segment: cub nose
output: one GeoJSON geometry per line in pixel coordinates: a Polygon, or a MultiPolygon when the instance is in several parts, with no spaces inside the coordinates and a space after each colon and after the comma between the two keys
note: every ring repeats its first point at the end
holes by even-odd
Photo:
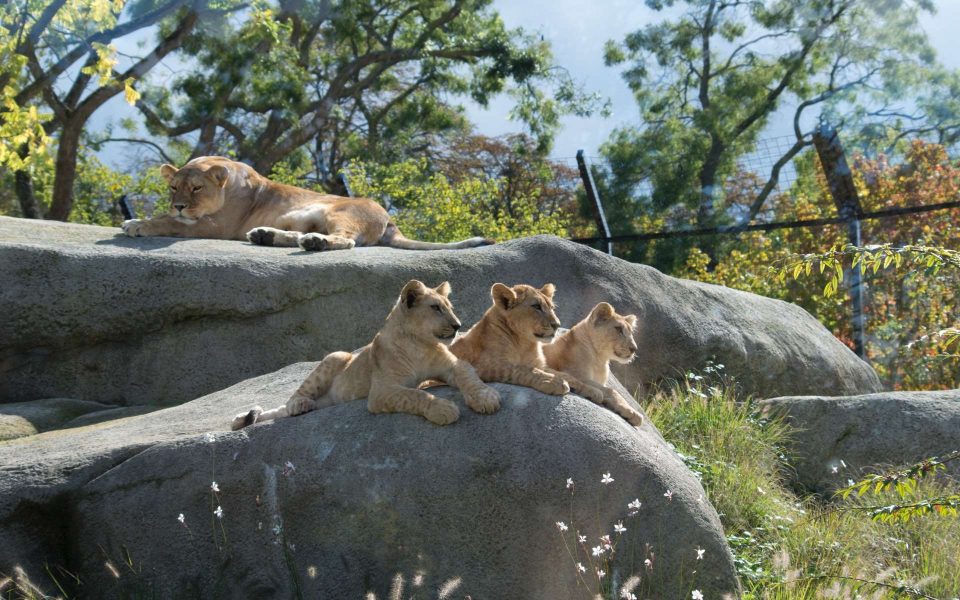
{"type": "Polygon", "coordinates": [[[638,350],[638,346],[637,348],[636,344],[631,344],[629,347],[631,353],[636,353],[638,350]]]}
{"type": "Polygon", "coordinates": [[[458,331],[462,326],[460,322],[453,324],[452,327],[454,331],[458,331]]]}
{"type": "Polygon", "coordinates": [[[179,203],[173,205],[175,209],[179,212],[183,210],[186,206],[186,204],[183,204],[179,203]]]}

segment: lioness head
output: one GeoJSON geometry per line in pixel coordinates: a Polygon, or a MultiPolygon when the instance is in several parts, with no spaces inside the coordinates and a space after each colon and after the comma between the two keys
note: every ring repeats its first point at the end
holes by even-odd
{"type": "Polygon", "coordinates": [[[433,340],[437,339],[447,342],[452,340],[462,325],[460,321],[454,313],[452,305],[448,298],[451,288],[448,282],[444,282],[435,288],[430,288],[418,280],[412,280],[404,286],[399,299],[400,309],[405,313],[405,329],[410,335],[427,338],[433,340]]]}
{"type": "Polygon", "coordinates": [[[164,163],[161,167],[161,173],[170,186],[171,196],[170,216],[186,221],[192,221],[221,210],[224,202],[224,189],[230,172],[224,165],[192,162],[180,169],[164,163]]]}
{"type": "Polygon", "coordinates": [[[553,300],[555,287],[551,282],[539,289],[523,284],[509,287],[501,283],[495,283],[490,290],[494,307],[514,332],[520,335],[534,338],[545,343],[551,340],[560,326],[560,322],[556,315],[553,300]]]}
{"type": "Polygon", "coordinates": [[[602,301],[593,308],[588,318],[590,335],[594,339],[596,347],[612,352],[612,359],[621,363],[629,363],[634,357],[637,351],[637,346],[633,336],[637,321],[636,315],[618,315],[610,304],[602,301]]]}

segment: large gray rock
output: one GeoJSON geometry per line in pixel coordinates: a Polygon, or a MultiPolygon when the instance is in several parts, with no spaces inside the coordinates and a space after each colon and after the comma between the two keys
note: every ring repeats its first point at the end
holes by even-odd
{"type": "MultiPolygon", "coordinates": [[[[582,530],[592,547],[621,520],[628,530],[617,544],[617,561],[605,569],[618,583],[635,573],[642,576],[638,597],[689,598],[694,587],[712,598],[739,593],[734,568],[716,513],[704,499],[702,487],[649,424],[637,430],[612,413],[576,396],[548,397],[527,388],[497,385],[505,400],[498,414],[474,415],[449,387],[436,390],[461,404],[461,420],[443,428],[411,415],[370,415],[362,400],[234,432],[224,431],[232,414],[256,403],[271,406],[289,396],[314,364],[297,364],[188,403],[117,423],[42,434],[0,445],[0,573],[21,565],[33,581],[46,583],[44,565],[66,568],[83,582],[73,591],[85,597],[360,598],[369,591],[384,599],[400,575],[407,596],[436,597],[438,588],[456,583],[455,598],[580,598],[584,593],[555,522],[567,523],[566,542],[576,548],[574,528],[582,530]],[[638,497],[643,504],[637,516],[627,516],[627,504],[638,497]],[[608,471],[616,481],[604,486],[599,479],[608,471]],[[574,494],[564,486],[568,476],[576,482],[574,494]],[[697,547],[706,550],[702,561],[695,560],[697,547]],[[652,571],[642,565],[652,551],[652,571]],[[222,506],[222,521],[213,515],[222,506]]],[[[588,566],[586,550],[577,559],[588,566]]]]}
{"type": "Polygon", "coordinates": [[[61,398],[48,398],[34,401],[0,404],[0,441],[21,437],[68,426],[78,418],[88,414],[116,410],[113,406],[90,401],[61,398]]]}
{"type": "MultiPolygon", "coordinates": [[[[848,478],[857,479],[866,472],[910,465],[932,456],[939,456],[960,448],[960,390],[915,392],[889,392],[849,397],[783,397],[766,400],[761,404],[769,414],[782,415],[797,431],[790,445],[788,453],[796,470],[796,483],[811,491],[828,492],[847,485],[848,478]]],[[[956,466],[952,464],[952,473],[957,474],[956,466]]]]}
{"type": "Polygon", "coordinates": [[[433,284],[450,279],[459,316],[469,325],[489,306],[489,288],[493,282],[557,283],[560,320],[571,326],[600,301],[610,301],[620,312],[640,314],[639,359],[616,372],[629,388],[700,368],[710,359],[723,363],[747,392],[763,397],[791,394],[845,395],[880,390],[876,374],[800,307],[725,288],[667,277],[652,268],[615,259],[581,245],[545,235],[473,250],[424,252],[374,248],[322,253],[258,246],[232,241],[116,237],[118,229],[0,217],[0,372],[0,402],[63,396],[124,404],[173,405],[297,361],[317,360],[332,350],[352,350],[367,343],[377,331],[403,284],[413,276],[433,284]]]}

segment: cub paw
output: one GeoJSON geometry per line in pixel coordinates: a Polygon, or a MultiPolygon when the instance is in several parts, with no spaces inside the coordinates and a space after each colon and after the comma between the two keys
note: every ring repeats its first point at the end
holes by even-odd
{"type": "Polygon", "coordinates": [[[541,382],[538,388],[541,392],[552,395],[564,395],[570,392],[570,387],[568,383],[561,378],[556,377],[552,377],[541,382]]]}
{"type": "Polygon", "coordinates": [[[638,427],[643,425],[644,420],[643,415],[634,409],[629,407],[627,407],[622,411],[620,416],[626,420],[632,425],[638,427]]]}
{"type": "Polygon", "coordinates": [[[326,251],[329,245],[329,240],[321,234],[315,233],[310,233],[300,236],[298,242],[299,247],[306,251],[326,251]]]}
{"type": "Polygon", "coordinates": [[[311,398],[302,395],[298,395],[291,398],[286,404],[288,416],[296,416],[313,410],[316,406],[315,401],[311,398]]]}
{"type": "Polygon", "coordinates": [[[459,420],[459,408],[451,401],[439,398],[435,398],[429,404],[423,416],[429,421],[438,425],[447,425],[459,420]]]}
{"type": "Polygon", "coordinates": [[[577,390],[579,394],[584,397],[599,405],[602,405],[606,403],[607,395],[604,390],[592,385],[586,384],[581,390],[577,390]]]}
{"type": "Polygon", "coordinates": [[[490,414],[496,412],[500,407],[500,394],[492,388],[486,386],[468,395],[465,393],[465,399],[467,406],[477,413],[484,414],[490,414]]]}
{"type": "Polygon", "coordinates": [[[249,242],[257,245],[272,246],[274,241],[275,231],[269,228],[263,227],[260,227],[250,230],[246,235],[249,242]]]}
{"type": "Polygon", "coordinates": [[[231,429],[235,431],[256,423],[263,410],[260,406],[256,406],[248,411],[239,414],[235,416],[231,424],[231,429]]]}
{"type": "Polygon", "coordinates": [[[145,235],[145,220],[139,219],[131,219],[123,222],[121,226],[123,233],[129,237],[137,237],[145,235]]]}

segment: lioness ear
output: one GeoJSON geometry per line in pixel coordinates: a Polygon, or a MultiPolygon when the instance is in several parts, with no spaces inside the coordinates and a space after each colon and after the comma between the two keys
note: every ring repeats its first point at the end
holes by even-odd
{"type": "Polygon", "coordinates": [[[228,169],[226,167],[219,165],[215,165],[206,170],[206,175],[217,184],[221,188],[225,186],[229,173],[228,169]]]}
{"type": "Polygon", "coordinates": [[[160,168],[161,175],[165,178],[168,183],[172,183],[172,180],[178,171],[178,169],[173,166],[169,164],[163,164],[160,168]]]}
{"type": "Polygon", "coordinates": [[[547,283],[539,290],[543,295],[552,300],[555,292],[555,286],[551,283],[547,283]]]}
{"type": "Polygon", "coordinates": [[[595,322],[601,322],[610,318],[616,313],[613,308],[609,303],[601,302],[594,307],[591,312],[591,319],[595,322]]]}
{"type": "Polygon", "coordinates": [[[501,283],[495,283],[491,289],[491,295],[494,303],[504,309],[509,309],[512,304],[516,301],[517,297],[513,290],[509,287],[501,283]]]}
{"type": "Polygon", "coordinates": [[[449,283],[445,281],[435,288],[434,289],[437,293],[444,297],[448,297],[451,291],[451,287],[449,283]]]}
{"type": "Polygon", "coordinates": [[[418,280],[412,280],[406,284],[401,292],[401,300],[405,303],[408,308],[411,308],[418,298],[423,295],[426,287],[423,283],[418,280]]]}
{"type": "Polygon", "coordinates": [[[637,323],[638,321],[636,316],[634,315],[627,315],[624,317],[627,322],[631,328],[632,330],[636,329],[637,323]]]}

